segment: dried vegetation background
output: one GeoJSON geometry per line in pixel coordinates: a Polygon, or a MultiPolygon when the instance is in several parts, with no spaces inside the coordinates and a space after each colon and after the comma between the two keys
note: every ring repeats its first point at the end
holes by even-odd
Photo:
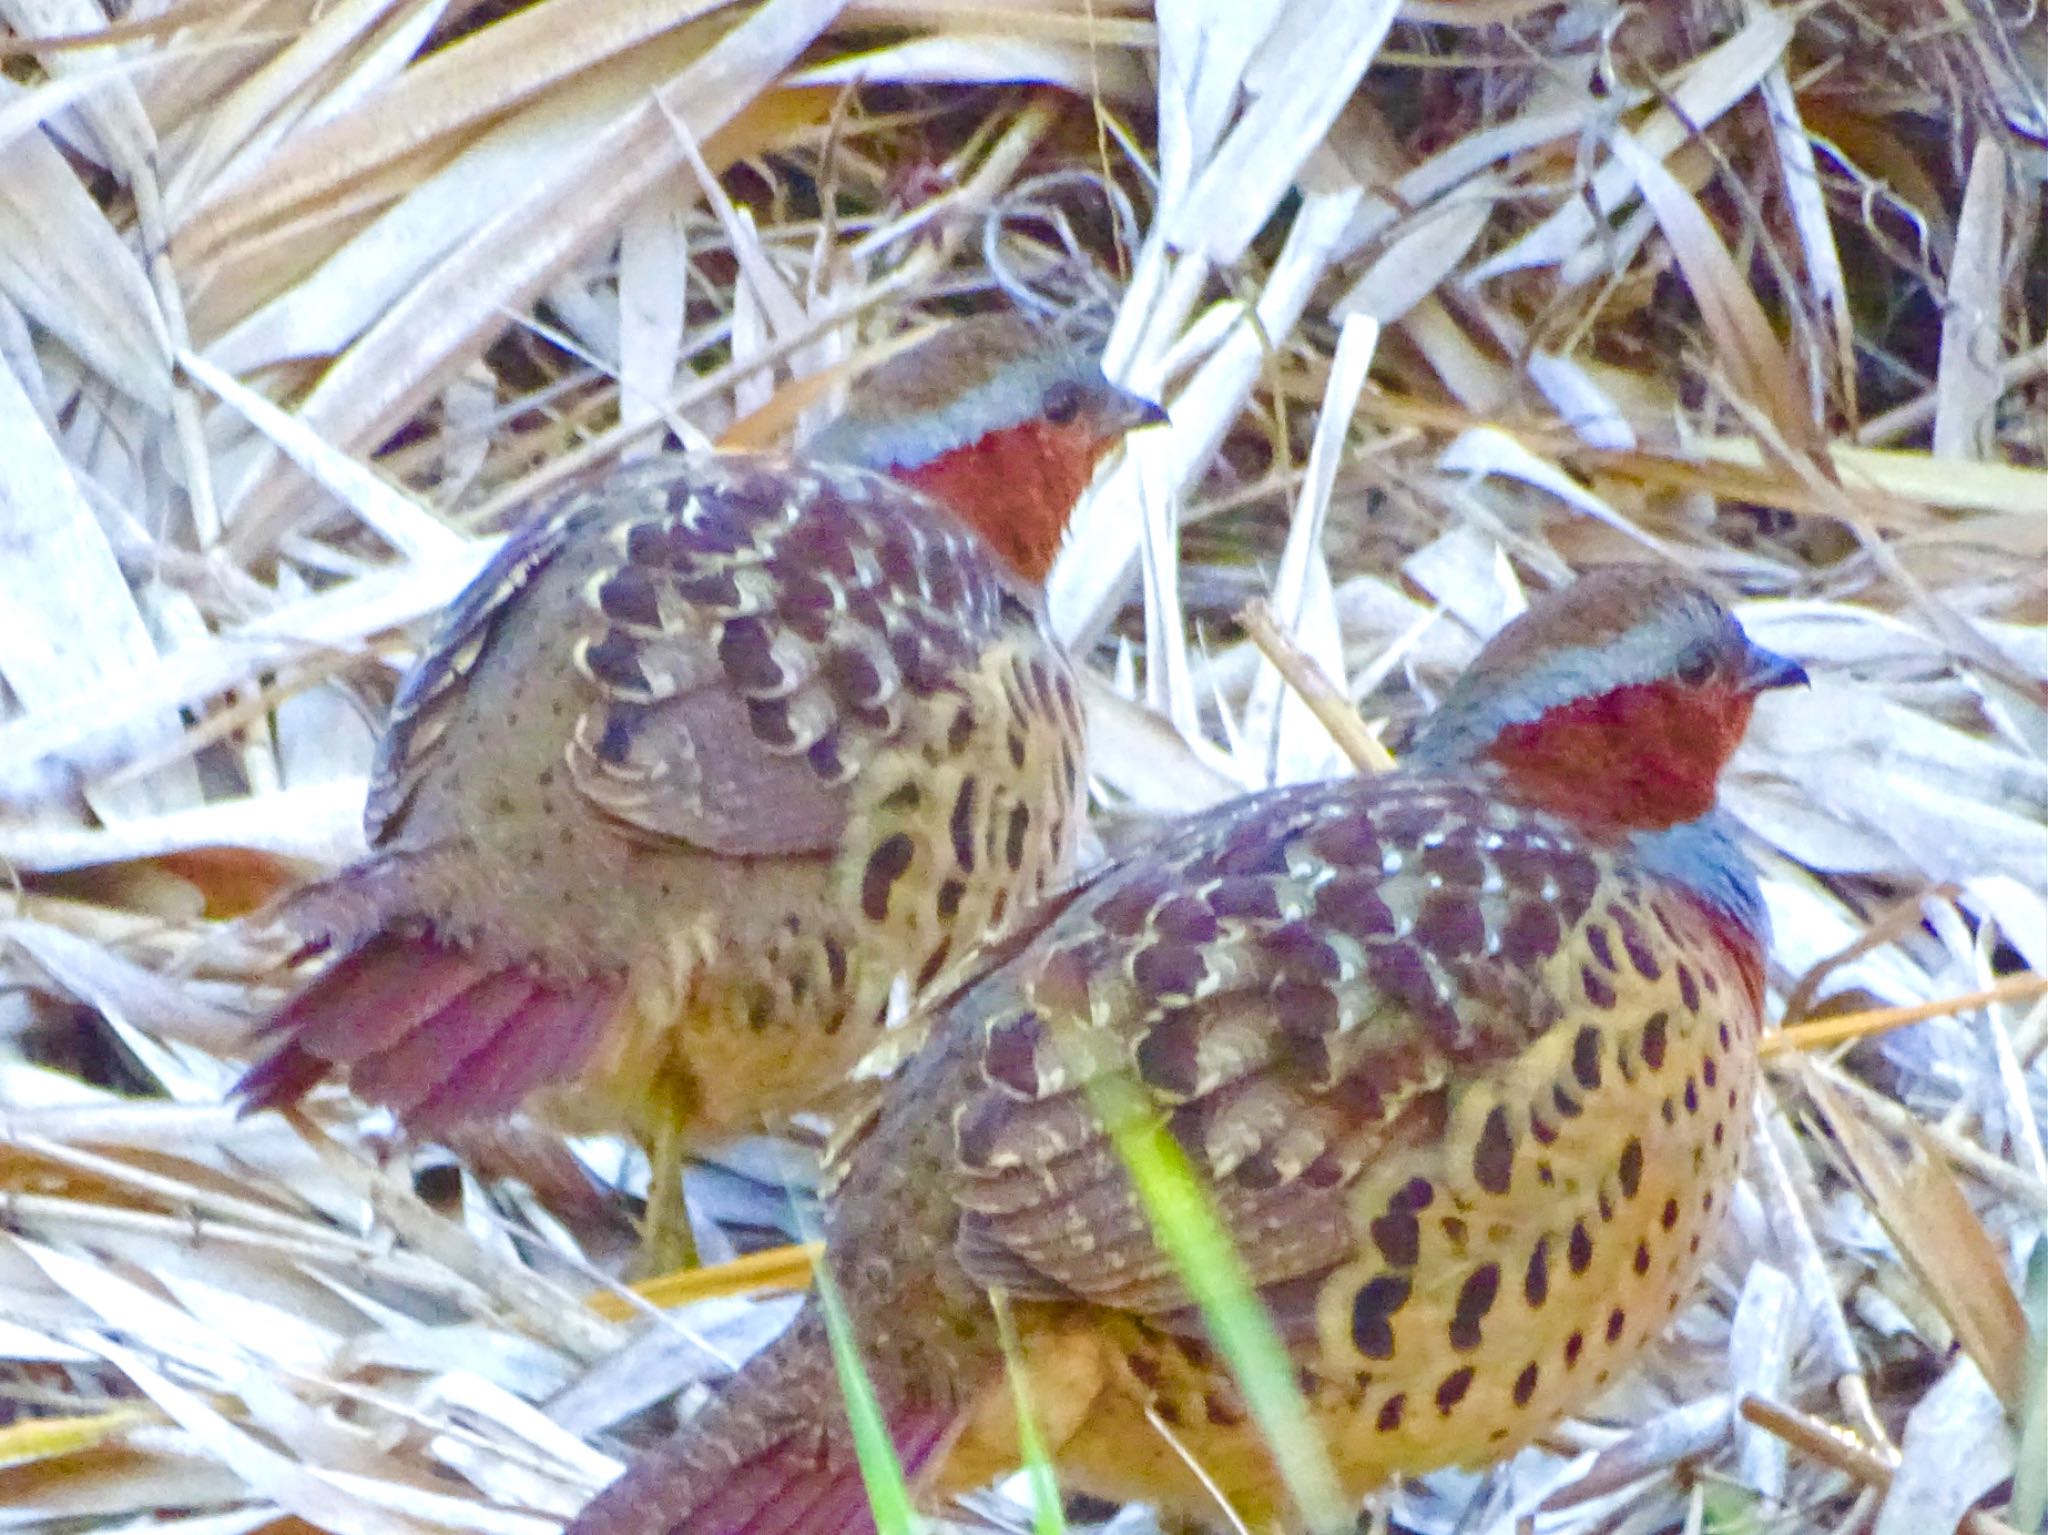
{"type": "MultiPolygon", "coordinates": [[[[245,1532],[294,1518],[345,1535],[545,1535],[703,1383],[779,1326],[788,1296],[706,1293],[659,1314],[617,1288],[640,1172],[619,1149],[512,1132],[414,1148],[336,1093],[295,1124],[223,1108],[251,1024],[285,984],[283,943],[246,915],[304,873],[351,857],[376,722],[414,643],[527,500],[581,467],[668,447],[782,441],[818,419],[857,362],[910,323],[989,303],[1110,307],[1112,369],[1172,410],[1098,485],[1054,582],[1053,611],[1092,666],[1101,835],[1253,785],[1350,769],[1239,616],[1253,598],[1392,747],[1491,628],[1571,569],[1626,555],[1674,559],[1739,589],[1754,633],[1810,665],[1812,692],[1766,705],[1727,796],[1754,836],[1779,933],[1773,1007],[1798,1025],[1773,1064],[1770,1114],[1703,1296],[1651,1369],[1490,1481],[1445,1475],[1397,1494],[1391,1516],[1411,1531],[1949,1531],[2035,1524],[2048,1462],[2048,1157],[2048,1001],[2048,250],[2048,18],[2030,3],[1271,0],[662,0],[0,0],[0,854],[11,876],[0,938],[0,1530],[245,1532]]],[[[714,1252],[781,1243],[804,1151],[765,1141],[692,1178],[714,1252]]],[[[1022,1506],[995,1494],[961,1519],[1024,1529],[1022,1506]]]]}

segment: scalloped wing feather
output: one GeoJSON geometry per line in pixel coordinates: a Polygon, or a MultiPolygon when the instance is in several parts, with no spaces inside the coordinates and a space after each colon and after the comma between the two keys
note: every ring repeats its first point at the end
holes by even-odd
{"type": "Polygon", "coordinates": [[[1362,1172],[1442,1135],[1455,1088],[1511,1062],[1562,1018],[1569,1002],[1555,984],[1561,949],[1613,877],[1610,858],[1549,817],[1508,806],[1479,787],[1400,777],[1306,788],[1227,806],[1190,824],[1095,888],[1048,932],[1028,973],[1013,970],[977,1020],[982,1085],[955,1114],[955,1198],[963,1213],[959,1257],[970,1274],[1027,1295],[1077,1296],[1164,1319],[1189,1305],[1084,1094],[1087,1077],[1126,1062],[1197,1168],[1206,1173],[1257,1285],[1282,1288],[1343,1263],[1358,1243],[1347,1211],[1362,1172]]]}
{"type": "Polygon", "coordinates": [[[451,611],[398,696],[375,771],[367,819],[373,842],[388,842],[446,752],[462,749],[451,737],[459,700],[505,626],[537,611],[540,624],[568,621],[560,663],[573,668],[581,709],[565,723],[562,749],[571,783],[626,834],[741,857],[825,852],[835,847],[847,824],[851,780],[901,735],[910,708],[950,689],[990,641],[1010,628],[1038,628],[1037,604],[1014,588],[980,541],[935,503],[878,475],[766,456],[652,460],[585,481],[517,533],[451,611]]]}

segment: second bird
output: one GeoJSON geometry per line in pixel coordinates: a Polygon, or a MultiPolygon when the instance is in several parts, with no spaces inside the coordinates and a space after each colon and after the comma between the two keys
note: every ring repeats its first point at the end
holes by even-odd
{"type": "Polygon", "coordinates": [[[1070,668],[1043,620],[1042,584],[1096,463],[1127,431],[1161,413],[1106,382],[1094,351],[1001,316],[958,324],[882,366],[802,457],[665,458],[622,469],[571,493],[518,532],[457,602],[400,690],[372,773],[367,860],[297,897],[287,916],[342,954],[270,1024],[276,1047],[238,1087],[250,1108],[288,1104],[334,1072],[420,1135],[532,1105],[562,1129],[631,1132],[650,1149],[649,1260],[666,1264],[689,1253],[678,1175],[682,1152],[757,1129],[819,1099],[872,1043],[898,976],[921,986],[1067,869],[1084,791],[1081,705],[1070,668]]]}

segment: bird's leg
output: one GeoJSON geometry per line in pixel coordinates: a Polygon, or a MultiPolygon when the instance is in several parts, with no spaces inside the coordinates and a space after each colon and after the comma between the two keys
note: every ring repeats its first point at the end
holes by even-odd
{"type": "Polygon", "coordinates": [[[643,1273],[650,1276],[696,1268],[699,1261],[683,1188],[683,1130],[688,1111],[667,1095],[652,1130],[643,1137],[643,1147],[649,1160],[649,1178],[639,1263],[643,1273]]]}

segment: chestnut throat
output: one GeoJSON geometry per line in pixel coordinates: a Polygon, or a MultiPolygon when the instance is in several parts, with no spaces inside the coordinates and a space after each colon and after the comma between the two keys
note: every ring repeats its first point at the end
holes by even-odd
{"type": "Polygon", "coordinates": [[[1627,686],[1552,709],[1535,720],[1504,726],[1482,754],[1500,770],[1516,799],[1560,815],[1594,833],[1610,836],[1663,829],[1699,819],[1715,807],[1719,775],[1747,727],[1754,697],[1725,687],[1685,688],[1668,681],[1627,686]]]}
{"type": "Polygon", "coordinates": [[[1091,432],[1081,423],[1060,425],[1036,419],[992,433],[920,465],[895,468],[893,477],[941,502],[978,533],[1013,572],[1034,587],[1042,586],[1058,553],[1071,513],[1092,476],[1099,449],[1091,432]]]}

